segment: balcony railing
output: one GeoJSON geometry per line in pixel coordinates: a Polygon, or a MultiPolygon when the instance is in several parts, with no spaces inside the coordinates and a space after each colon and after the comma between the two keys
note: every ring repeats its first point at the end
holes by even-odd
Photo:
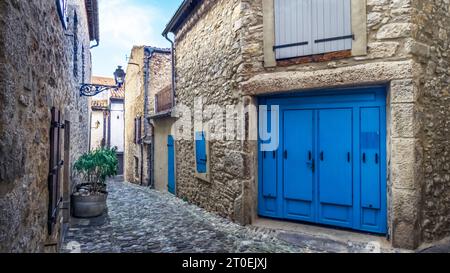
{"type": "Polygon", "coordinates": [[[156,107],[155,112],[158,113],[170,110],[173,107],[172,102],[171,87],[169,86],[159,91],[155,96],[155,103],[156,107]]]}

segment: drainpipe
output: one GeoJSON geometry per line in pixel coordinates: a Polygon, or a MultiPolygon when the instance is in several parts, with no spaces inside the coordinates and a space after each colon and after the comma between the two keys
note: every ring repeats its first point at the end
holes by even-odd
{"type": "MultiPolygon", "coordinates": [[[[148,114],[149,104],[148,100],[149,96],[149,88],[150,72],[149,74],[150,66],[150,60],[153,54],[153,50],[144,48],[144,113],[143,117],[144,121],[144,133],[143,137],[141,141],[141,186],[143,183],[143,176],[144,170],[143,172],[144,160],[143,156],[144,154],[144,145],[148,138],[149,127],[148,114]]],[[[152,187],[153,182],[150,176],[151,174],[151,164],[152,156],[151,151],[147,151],[148,153],[150,152],[150,160],[145,160],[147,163],[147,174],[149,181],[147,186],[152,187]]],[[[153,146],[153,141],[149,144],[153,146]]]]}
{"type": "Polygon", "coordinates": [[[172,81],[172,88],[171,86],[172,92],[171,91],[172,100],[172,107],[176,106],[175,105],[175,81],[176,77],[175,66],[175,48],[174,41],[173,41],[169,38],[167,33],[163,35],[165,39],[170,42],[171,46],[171,55],[172,69],[171,73],[172,81]]]}

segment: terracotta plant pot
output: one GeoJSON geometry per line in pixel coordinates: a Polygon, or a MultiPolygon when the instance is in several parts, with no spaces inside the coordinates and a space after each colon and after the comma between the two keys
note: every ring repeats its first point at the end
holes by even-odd
{"type": "Polygon", "coordinates": [[[90,195],[85,196],[83,195],[72,195],[71,198],[72,200],[73,216],[79,218],[89,218],[96,217],[102,215],[105,211],[107,206],[106,203],[108,193],[100,193],[102,194],[90,195]]]}

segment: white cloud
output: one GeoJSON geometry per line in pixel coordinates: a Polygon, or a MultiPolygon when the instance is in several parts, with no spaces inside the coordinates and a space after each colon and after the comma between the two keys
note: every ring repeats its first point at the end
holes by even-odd
{"type": "Polygon", "coordinates": [[[157,7],[146,4],[133,3],[133,0],[99,0],[100,31],[100,47],[93,50],[94,64],[94,74],[99,75],[111,76],[114,70],[117,65],[124,65],[126,62],[125,56],[129,55],[131,50],[134,45],[145,45],[161,47],[168,47],[167,41],[161,35],[161,26],[162,22],[166,22],[167,18],[162,18],[162,13],[157,7]]]}

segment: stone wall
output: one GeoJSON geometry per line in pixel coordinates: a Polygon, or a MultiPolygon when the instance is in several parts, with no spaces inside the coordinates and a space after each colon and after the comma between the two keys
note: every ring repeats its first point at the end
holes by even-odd
{"type": "MultiPolygon", "coordinates": [[[[422,242],[441,238],[449,233],[449,203],[447,187],[449,179],[448,126],[448,62],[448,1],[388,0],[367,0],[367,54],[362,56],[351,56],[347,54],[331,54],[278,62],[275,67],[265,67],[264,54],[263,0],[204,1],[176,33],[177,102],[193,108],[193,97],[202,96],[205,104],[225,105],[240,102],[256,105],[256,96],[287,92],[346,86],[361,86],[373,84],[385,84],[388,90],[387,99],[387,149],[388,218],[389,232],[393,245],[398,247],[415,248],[422,242]]],[[[203,207],[244,223],[250,223],[252,218],[256,217],[257,189],[257,142],[245,141],[241,143],[214,141],[210,142],[211,164],[211,183],[205,183],[195,177],[194,141],[177,140],[177,183],[178,195],[203,207]]],[[[255,129],[255,116],[250,116],[248,121],[249,135],[255,129]]]]}
{"type": "Polygon", "coordinates": [[[135,46],[132,50],[126,73],[125,86],[125,142],[124,165],[124,177],[127,182],[139,184],[140,182],[140,176],[135,176],[135,157],[139,158],[139,174],[141,173],[141,169],[140,165],[142,164],[141,155],[141,145],[134,143],[135,131],[135,123],[134,121],[136,117],[143,117],[144,109],[144,76],[143,72],[144,66],[144,46],[135,46]]]}
{"type": "MultiPolygon", "coordinates": [[[[176,83],[177,105],[183,104],[193,110],[194,98],[202,97],[204,105],[215,104],[222,106],[237,104],[241,99],[239,95],[237,86],[238,78],[238,66],[242,59],[239,41],[239,34],[236,29],[235,22],[239,20],[241,12],[240,0],[221,0],[219,1],[205,1],[191,17],[181,30],[176,33],[176,83]]],[[[195,177],[195,156],[192,130],[191,135],[192,140],[176,140],[176,167],[177,195],[182,198],[221,215],[242,222],[242,208],[241,204],[244,181],[250,178],[244,170],[248,156],[243,153],[243,144],[239,141],[209,141],[211,174],[209,183],[195,177]]],[[[203,121],[209,122],[206,116],[203,121]]]]}
{"type": "Polygon", "coordinates": [[[415,56],[416,62],[420,64],[421,71],[418,75],[419,87],[419,116],[421,120],[421,127],[417,134],[422,143],[422,148],[419,152],[422,159],[421,169],[423,185],[421,185],[423,189],[421,219],[420,224],[422,231],[422,241],[427,242],[438,240],[450,235],[450,109],[450,68],[450,10],[450,1],[439,0],[421,1],[416,0],[412,3],[415,10],[415,19],[418,27],[414,35],[415,40],[420,44],[420,49],[415,56]]]}
{"type": "MultiPolygon", "coordinates": [[[[144,99],[145,63],[144,59],[146,55],[145,46],[135,46],[132,50],[132,52],[127,71],[125,83],[125,160],[125,179],[132,183],[148,185],[151,178],[151,174],[149,169],[151,158],[151,134],[149,121],[144,118],[149,115],[144,115],[144,99]],[[141,136],[144,137],[144,129],[146,122],[148,127],[148,136],[144,139],[142,144],[137,144],[133,142],[134,138],[134,119],[137,117],[142,117],[141,136]],[[139,175],[135,176],[135,161],[137,157],[139,164],[139,175]]],[[[155,104],[154,95],[161,89],[169,84],[171,80],[171,68],[170,53],[162,53],[154,52],[149,60],[148,89],[148,114],[155,112],[155,104]]]]}
{"type": "MultiPolygon", "coordinates": [[[[70,0],[68,10],[69,22],[68,29],[64,30],[56,9],[55,1],[15,1],[5,0],[0,2],[0,79],[0,220],[0,252],[32,252],[57,251],[60,237],[60,224],[57,225],[52,236],[48,236],[47,225],[48,197],[47,180],[49,169],[49,154],[50,142],[49,135],[51,118],[50,111],[53,106],[63,113],[63,120],[70,121],[70,157],[65,163],[69,170],[78,156],[87,151],[89,130],[87,99],[79,96],[78,89],[83,77],[90,79],[91,62],[89,51],[89,39],[86,12],[83,0],[70,0]],[[78,16],[78,50],[74,45],[74,37],[64,34],[73,34],[74,9],[78,16]],[[82,48],[85,47],[85,57],[81,58],[82,48]]],[[[70,189],[69,181],[64,179],[64,188],[70,189]]],[[[77,177],[70,177],[73,184],[77,177]]]]}
{"type": "Polygon", "coordinates": [[[152,57],[149,64],[150,68],[149,81],[149,98],[148,96],[149,101],[148,105],[149,105],[148,113],[152,115],[155,111],[155,94],[164,88],[170,85],[172,80],[171,75],[171,53],[153,53],[152,57]]]}

